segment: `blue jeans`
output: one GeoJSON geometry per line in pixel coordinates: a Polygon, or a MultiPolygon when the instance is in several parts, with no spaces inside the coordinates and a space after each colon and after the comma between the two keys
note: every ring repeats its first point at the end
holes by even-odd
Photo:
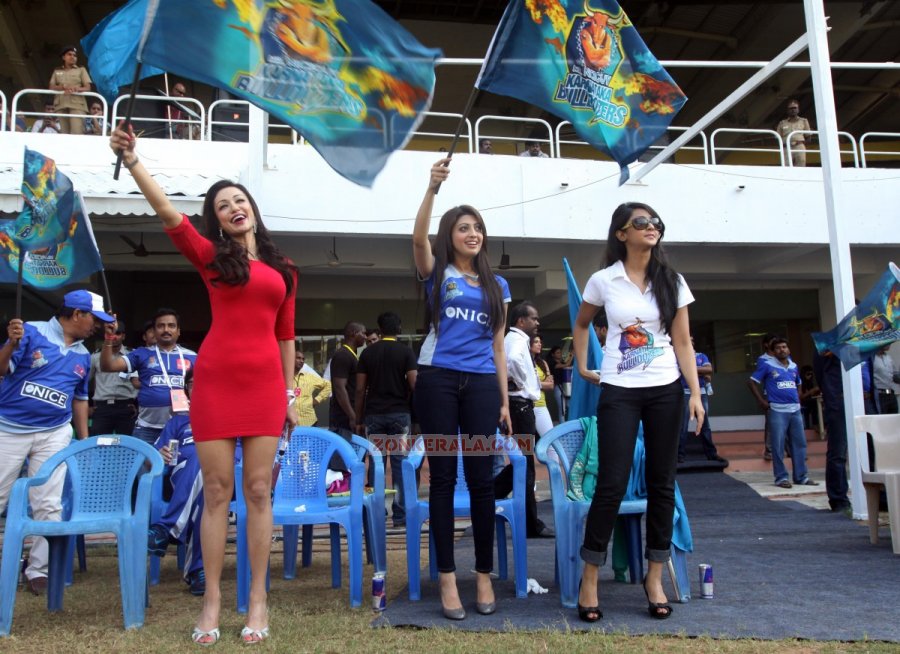
{"type": "MultiPolygon", "coordinates": [[[[390,413],[378,415],[366,415],[365,422],[367,436],[379,435],[384,436],[407,437],[410,432],[411,419],[409,413],[390,413]]],[[[406,455],[391,453],[389,457],[392,481],[392,487],[395,491],[392,502],[392,518],[395,527],[405,523],[405,510],[402,480],[402,462],[406,455]]],[[[368,486],[374,486],[374,467],[370,465],[368,475],[368,486]]]]}
{"type": "Polygon", "coordinates": [[[771,436],[773,470],[776,483],[788,480],[788,473],[783,460],[785,441],[787,437],[792,460],[794,483],[802,484],[808,480],[808,474],[806,460],[806,444],[801,413],[799,409],[790,413],[771,410],[767,413],[771,436]]]}
{"type": "MultiPolygon", "coordinates": [[[[469,373],[431,366],[420,366],[414,395],[415,409],[423,435],[456,439],[458,434],[486,437],[494,435],[497,431],[501,398],[496,374],[469,373]]],[[[430,474],[429,505],[429,519],[434,542],[438,571],[444,573],[455,572],[453,529],[454,525],[453,499],[457,478],[457,453],[438,453],[428,454],[430,474]]],[[[490,573],[493,567],[493,546],[495,511],[494,486],[492,472],[493,456],[472,454],[462,457],[465,480],[468,487],[475,554],[475,568],[477,572],[490,573]]]]}
{"type": "Polygon", "coordinates": [[[162,428],[156,428],[136,425],[131,435],[134,437],[144,441],[151,445],[154,444],[163,430],[162,428]]]}

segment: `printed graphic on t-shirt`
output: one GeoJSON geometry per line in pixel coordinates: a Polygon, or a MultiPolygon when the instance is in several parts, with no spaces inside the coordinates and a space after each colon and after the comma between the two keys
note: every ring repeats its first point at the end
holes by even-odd
{"type": "Polygon", "coordinates": [[[643,322],[637,318],[635,323],[625,326],[621,326],[622,331],[620,337],[618,349],[622,354],[622,358],[616,369],[619,374],[635,368],[642,365],[645,370],[653,360],[663,355],[663,348],[654,347],[654,336],[642,326],[643,322]]]}
{"type": "Polygon", "coordinates": [[[459,288],[456,280],[451,278],[446,280],[443,286],[443,303],[447,303],[460,296],[463,295],[463,291],[459,288]]]}
{"type": "Polygon", "coordinates": [[[48,364],[48,359],[44,358],[43,353],[39,350],[35,350],[32,354],[32,361],[31,368],[38,368],[48,364]]]}

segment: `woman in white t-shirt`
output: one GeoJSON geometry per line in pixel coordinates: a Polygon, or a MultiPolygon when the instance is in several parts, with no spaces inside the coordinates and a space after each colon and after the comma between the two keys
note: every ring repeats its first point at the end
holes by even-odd
{"type": "MultiPolygon", "coordinates": [[[[429,241],[429,230],[436,190],[448,177],[450,159],[442,159],[432,166],[429,185],[417,214],[413,234],[414,259],[419,279],[424,282],[429,314],[428,334],[420,352],[414,402],[422,434],[431,441],[428,454],[430,474],[429,517],[439,574],[441,604],[444,616],[455,621],[466,617],[456,586],[453,534],[453,497],[457,476],[457,455],[447,447],[455,444],[458,433],[464,438],[493,439],[499,426],[508,433],[510,423],[504,343],[506,307],[511,298],[506,281],[492,272],[487,254],[487,234],[482,217],[474,207],[463,205],[448,210],[441,218],[433,244],[429,241]]],[[[494,613],[496,604],[490,576],[493,565],[493,542],[495,506],[491,456],[485,456],[481,454],[463,455],[463,468],[470,499],[477,585],[476,610],[482,614],[494,613]]]]}
{"type": "Polygon", "coordinates": [[[690,416],[702,425],[703,411],[690,337],[687,305],[694,299],[682,276],[669,266],[660,241],[666,228],[656,212],[644,203],[623,203],[613,213],[608,235],[605,268],[594,274],[587,283],[573,333],[578,372],[585,380],[602,386],[598,409],[599,467],[597,487],[589,510],[581,556],[585,563],[578,603],[579,618],[590,623],[601,619],[597,587],[598,567],[606,562],[607,548],[620,504],[628,484],[639,423],[643,423],[646,458],[645,471],[648,496],[646,550],[649,568],[643,583],[651,618],[666,619],[671,613],[662,584],[662,571],[670,555],[674,507],[674,488],[683,396],[679,370],[683,370],[691,392],[689,403],[690,416]],[[588,333],[599,307],[605,307],[609,328],[600,374],[586,368],[588,333]]]}

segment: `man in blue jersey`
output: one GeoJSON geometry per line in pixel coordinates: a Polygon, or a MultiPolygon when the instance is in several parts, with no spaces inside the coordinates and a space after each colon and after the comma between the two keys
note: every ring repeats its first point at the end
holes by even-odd
{"type": "MultiPolygon", "coordinates": [[[[718,455],[717,449],[713,441],[709,420],[709,395],[712,389],[710,381],[713,370],[712,363],[706,354],[695,351],[695,361],[700,383],[701,399],[704,410],[704,418],[701,426],[700,437],[707,460],[728,464],[726,460],[718,455]]],[[[684,462],[686,451],[686,446],[688,439],[693,433],[688,430],[689,421],[688,404],[690,393],[686,380],[682,374],[681,379],[685,395],[684,409],[681,434],[678,455],[678,463],[684,462]]],[[[694,344],[694,340],[691,336],[691,343],[694,344]]]]}
{"type": "MultiPolygon", "coordinates": [[[[44,462],[69,444],[73,425],[77,439],[88,437],[88,379],[90,367],[90,354],[83,344],[83,340],[90,337],[98,326],[98,321],[113,322],[113,317],[103,311],[103,299],[99,296],[84,289],[65,294],[62,308],[48,322],[24,322],[16,317],[7,326],[8,339],[0,351],[0,513],[6,506],[11,489],[27,457],[29,475],[34,476],[44,462]]],[[[65,468],[57,468],[50,481],[29,491],[35,519],[57,521],[61,518],[61,497],[65,475],[65,468]]],[[[46,591],[49,548],[45,538],[34,538],[26,573],[30,590],[36,595],[46,591]]]]}
{"type": "MultiPolygon", "coordinates": [[[[186,548],[184,565],[182,576],[194,596],[202,596],[205,591],[205,576],[202,559],[200,535],[200,523],[203,507],[203,481],[188,414],[180,413],[173,416],[165,426],[154,446],[159,450],[167,466],[167,474],[164,482],[171,492],[165,512],[148,528],[148,552],[157,556],[165,556],[170,541],[182,543],[186,548]],[[172,440],[178,441],[177,453],[173,453],[169,446],[172,440]]],[[[184,388],[189,398],[193,384],[193,368],[184,374],[184,388]]]]}
{"type": "Polygon", "coordinates": [[[137,372],[140,380],[140,389],[137,397],[139,409],[135,428],[132,435],[150,444],[156,441],[165,425],[174,413],[185,413],[189,410],[184,388],[183,374],[194,366],[197,354],[176,344],[180,334],[178,314],[171,308],[159,308],[154,318],[155,345],[136,349],[123,356],[117,356],[111,348],[105,347],[101,353],[101,369],[105,372],[137,372]]]}
{"type": "Polygon", "coordinates": [[[792,488],[783,459],[784,445],[787,437],[792,460],[794,484],[815,486],[819,483],[809,479],[806,462],[806,444],[800,407],[802,402],[811,391],[802,392],[798,367],[791,360],[787,341],[779,337],[771,342],[773,357],[760,358],[757,368],[748,381],[748,386],[762,409],[767,412],[771,437],[773,469],[776,485],[782,488],[792,488]],[[758,384],[763,384],[766,391],[766,399],[760,392],[758,384]]]}

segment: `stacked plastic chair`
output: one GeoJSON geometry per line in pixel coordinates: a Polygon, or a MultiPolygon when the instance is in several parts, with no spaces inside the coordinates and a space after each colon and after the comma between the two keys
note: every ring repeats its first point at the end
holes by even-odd
{"type": "MultiPolygon", "coordinates": [[[[573,420],[558,425],[541,437],[536,448],[536,458],[548,467],[556,531],[556,550],[558,574],[562,605],[572,609],[577,605],[578,584],[582,565],[579,553],[585,520],[590,506],[590,501],[573,501],[567,497],[569,472],[584,439],[584,432],[580,420],[573,420]],[[549,456],[551,447],[556,454],[555,461],[549,456]]],[[[641,541],[641,517],[646,511],[646,499],[626,499],[620,504],[619,515],[624,521],[626,535],[631,582],[635,583],[643,577],[643,567],[641,541]]],[[[673,580],[676,585],[679,601],[686,601],[691,597],[685,553],[673,547],[672,552],[673,580]]]]}
{"type": "Polygon", "coordinates": [[[48,538],[50,553],[47,602],[49,611],[62,610],[67,554],[71,565],[70,537],[74,535],[112,532],[117,536],[119,572],[125,629],[143,625],[147,594],[146,535],[149,523],[151,484],[162,473],[163,459],[152,446],[129,436],[98,436],[73,443],[47,460],[34,477],[15,481],[10,497],[0,569],[0,636],[8,635],[11,626],[24,538],[29,535],[48,538]],[[28,516],[28,489],[47,483],[53,473],[61,464],[67,467],[71,490],[69,510],[62,521],[40,521],[28,516]]]}
{"type": "MultiPolygon", "coordinates": [[[[339,527],[344,527],[348,543],[350,602],[353,608],[362,604],[362,548],[365,468],[351,445],[338,435],[324,429],[304,427],[293,431],[281,464],[281,471],[274,490],[273,505],[273,524],[291,527],[320,524],[330,524],[332,539],[332,582],[334,587],[340,587],[341,567],[339,527]],[[330,503],[326,491],[326,473],[328,463],[335,452],[341,457],[351,474],[349,501],[339,506],[330,503]]],[[[240,613],[248,610],[251,576],[248,555],[247,528],[247,510],[242,488],[242,465],[236,468],[237,564],[237,608],[240,613]]]]}
{"type": "Polygon", "coordinates": [[[858,432],[871,434],[875,456],[875,470],[869,471],[863,462],[862,467],[862,481],[866,495],[870,543],[878,544],[878,515],[880,494],[883,489],[886,495],[892,542],[893,554],[900,554],[900,414],[876,415],[855,416],[855,425],[858,432]]]}
{"type": "MultiPolygon", "coordinates": [[[[496,534],[499,579],[506,580],[508,576],[506,525],[510,527],[513,548],[516,594],[520,598],[527,598],[527,551],[525,529],[525,475],[526,461],[513,438],[499,435],[496,437],[504,442],[501,450],[508,455],[513,467],[513,491],[510,498],[496,500],[496,534]]],[[[406,513],[406,529],[409,595],[411,601],[421,600],[420,557],[422,524],[429,519],[429,503],[419,499],[415,472],[421,467],[425,453],[424,440],[420,436],[414,444],[412,450],[402,464],[403,470],[404,501],[406,513]]],[[[470,517],[469,496],[464,474],[460,447],[457,463],[457,480],[453,504],[455,517],[470,517]]],[[[432,535],[429,527],[429,568],[431,581],[437,580],[438,576],[432,535]]]]}

